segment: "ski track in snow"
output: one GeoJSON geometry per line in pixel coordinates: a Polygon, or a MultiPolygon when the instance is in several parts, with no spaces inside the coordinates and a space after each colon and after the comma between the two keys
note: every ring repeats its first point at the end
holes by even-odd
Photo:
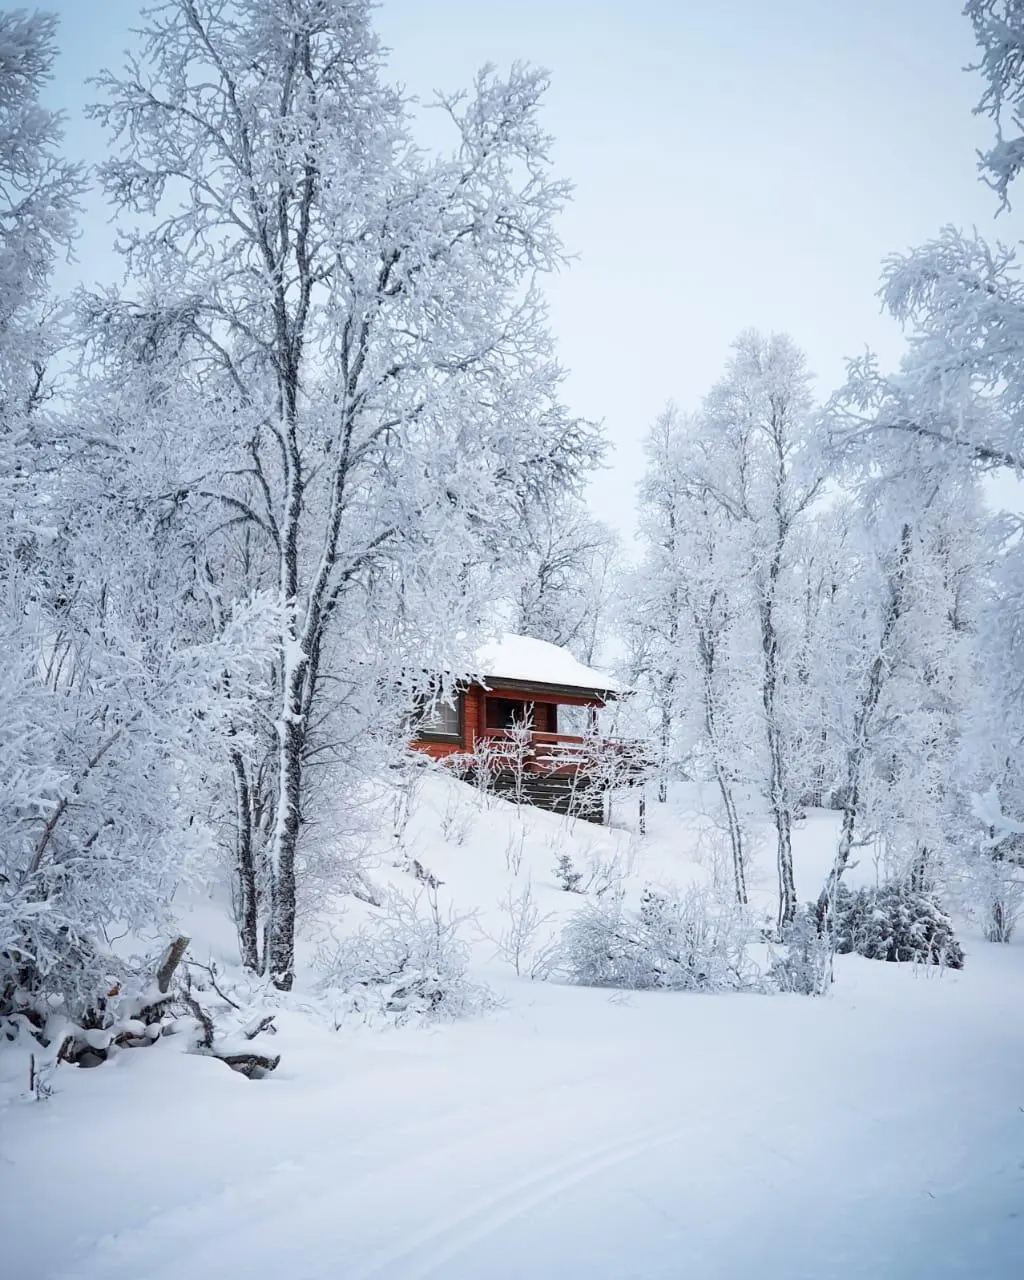
{"type": "Polygon", "coordinates": [[[475,1123],[457,1142],[442,1140],[453,1119],[447,1115],[407,1136],[432,1148],[427,1169],[418,1160],[398,1159],[353,1180],[328,1151],[314,1159],[266,1170],[242,1186],[227,1187],[211,1201],[200,1200],[157,1215],[129,1231],[102,1240],[71,1271],[59,1273],[71,1280],[112,1280],[143,1275],[149,1280],[241,1274],[229,1269],[244,1255],[285,1265],[292,1280],[316,1280],[341,1274],[348,1280],[425,1280],[494,1232],[594,1177],[665,1147],[678,1146],[693,1129],[692,1121],[660,1122],[601,1143],[575,1141],[569,1151],[554,1160],[538,1141],[547,1132],[570,1129],[585,1137],[594,1117],[582,1106],[545,1111],[536,1098],[501,1125],[475,1123]],[[426,1200],[428,1227],[414,1226],[363,1261],[344,1258],[346,1245],[382,1206],[404,1198],[426,1200]],[[457,1195],[443,1194],[437,1204],[423,1190],[432,1174],[476,1167],[485,1152],[499,1168],[481,1171],[484,1195],[463,1184],[457,1195]],[[509,1153],[530,1164],[530,1172],[508,1178],[499,1165],[509,1153]],[[526,1134],[528,1144],[515,1153],[515,1137],[526,1134]],[[339,1222],[338,1209],[343,1202],[349,1206],[339,1222]],[[168,1259],[159,1262],[165,1243],[168,1259]]]}
{"type": "MultiPolygon", "coordinates": [[[[561,1127],[586,1132],[588,1119],[579,1103],[571,1103],[564,1086],[551,1089],[551,1096],[541,1101],[531,1089],[515,1099],[472,1106],[460,1112],[445,1112],[423,1122],[404,1118],[379,1125],[367,1141],[355,1141],[341,1150],[327,1148],[305,1153],[301,1163],[285,1162],[255,1173],[243,1182],[226,1186],[211,1200],[205,1197],[157,1214],[135,1226],[98,1241],[70,1272],[53,1273],[75,1280],[97,1277],[179,1276],[183,1257],[190,1255],[191,1275],[205,1275],[214,1255],[237,1258],[239,1245],[266,1234],[271,1251],[275,1240],[294,1238],[296,1217],[310,1217],[334,1236],[338,1219],[336,1201],[365,1204],[367,1212],[378,1214],[413,1171],[429,1178],[433,1165],[448,1168],[478,1160],[482,1152],[514,1152],[517,1140],[561,1127]],[[396,1137],[400,1148],[430,1155],[389,1157],[369,1174],[358,1173],[360,1159],[381,1160],[374,1146],[393,1146],[396,1137]],[[164,1270],[153,1270],[155,1241],[173,1241],[174,1261],[164,1270]],[[496,1110],[509,1113],[495,1124],[496,1110]]],[[[536,1184],[544,1184],[595,1159],[620,1149],[627,1153],[639,1143],[635,1138],[583,1149],[566,1161],[555,1161],[548,1170],[513,1180],[508,1186],[482,1200],[476,1211],[482,1213],[536,1184]]],[[[364,1272],[346,1272],[346,1277],[383,1275],[383,1259],[364,1272]]],[[[408,1245],[393,1254],[395,1263],[417,1246],[411,1234],[408,1245]]],[[[353,1227],[367,1224],[366,1216],[352,1213],[353,1227]]],[[[452,1226],[464,1215],[453,1213],[452,1226]]],[[[425,1240],[441,1233],[421,1233],[425,1240]]]]}
{"type": "Polygon", "coordinates": [[[567,1161],[553,1163],[531,1176],[512,1182],[473,1206],[470,1210],[443,1223],[435,1229],[406,1240],[396,1251],[370,1267],[353,1273],[352,1280],[382,1280],[399,1276],[406,1280],[420,1280],[436,1274],[439,1268],[475,1243],[561,1193],[625,1161],[634,1159],[658,1146],[673,1144],[684,1133],[681,1125],[667,1130],[659,1126],[636,1138],[593,1148],[567,1161]]]}
{"type": "Polygon", "coordinates": [[[426,1277],[477,1241],[561,1193],[617,1165],[678,1142],[693,1129],[692,1117],[669,1124],[662,1118],[641,1128],[631,1110],[619,1110],[616,1126],[627,1130],[594,1144],[594,1094],[617,1101],[613,1073],[597,1073],[575,1099],[568,1085],[555,1085],[540,1096],[534,1087],[521,1089],[518,1096],[442,1113],[425,1122],[396,1121],[382,1126],[365,1142],[306,1153],[300,1163],[283,1162],[223,1188],[213,1198],[199,1197],[104,1238],[85,1249],[71,1270],[54,1272],[54,1280],[116,1280],[143,1275],[154,1280],[180,1276],[230,1275],[242,1249],[256,1256],[273,1256],[282,1241],[289,1241],[282,1265],[307,1267],[290,1275],[337,1276],[338,1253],[393,1201],[424,1202],[429,1227],[422,1226],[417,1215],[399,1240],[393,1237],[368,1258],[342,1261],[344,1280],[383,1280],[387,1277],[426,1277]],[[453,1196],[441,1180],[466,1169],[477,1169],[484,1192],[463,1184],[453,1196]],[[395,1137],[409,1154],[391,1155],[367,1174],[358,1173],[361,1158],[380,1161],[374,1146],[393,1146],[395,1137]],[[556,1159],[550,1150],[552,1136],[564,1144],[556,1159]],[[174,1261],[157,1261],[163,1242],[174,1261]],[[529,1170],[510,1177],[505,1162],[529,1170]],[[319,1257],[303,1262],[307,1250],[319,1257]]]}

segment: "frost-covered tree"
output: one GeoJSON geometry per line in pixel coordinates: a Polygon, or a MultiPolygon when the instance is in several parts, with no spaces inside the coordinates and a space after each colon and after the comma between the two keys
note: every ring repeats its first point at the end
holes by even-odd
{"type": "Polygon", "coordinates": [[[791,835],[793,818],[801,787],[794,745],[807,736],[798,731],[800,704],[791,697],[800,645],[794,621],[794,593],[799,591],[798,555],[801,527],[806,524],[828,476],[830,464],[813,411],[804,356],[784,334],[766,338],[750,330],[739,337],[725,375],[707,397],[702,416],[709,439],[706,467],[698,479],[709,504],[728,516],[737,530],[735,555],[740,559],[738,575],[745,583],[756,622],[759,651],[757,684],[764,745],[763,785],[776,833],[780,931],[787,929],[797,911],[791,835]]]}
{"type": "Polygon", "coordinates": [[[56,53],[52,17],[0,14],[0,164],[2,200],[0,360],[0,652],[0,1012],[91,1017],[131,964],[129,955],[112,956],[119,938],[127,951],[154,942],[178,885],[201,866],[206,831],[190,809],[210,724],[218,717],[217,683],[233,661],[229,643],[184,645],[172,622],[182,602],[164,529],[173,494],[158,496],[138,483],[150,457],[125,451],[109,466],[112,424],[66,386],[59,405],[50,393],[48,361],[64,337],[52,322],[47,288],[55,256],[70,247],[81,172],[59,156],[60,120],[39,103],[56,53]]]}
{"type": "Polygon", "coordinates": [[[1020,173],[1024,160],[1024,17],[1019,0],[967,0],[963,13],[968,17],[981,52],[981,62],[970,69],[982,73],[986,85],[976,111],[988,115],[996,124],[997,140],[990,150],[981,156],[981,171],[1004,203],[1008,204],[1009,187],[1020,173]],[[1017,135],[1006,138],[1004,131],[1009,125],[1017,135]]]}
{"type": "Polygon", "coordinates": [[[30,988],[50,958],[41,959],[35,925],[45,928],[50,896],[38,878],[46,848],[39,849],[61,800],[61,779],[55,754],[43,649],[50,631],[44,608],[50,589],[49,548],[54,538],[53,513],[39,487],[39,476],[56,470],[57,460],[47,443],[46,376],[54,338],[47,314],[49,279],[57,255],[71,248],[77,203],[82,187],[80,172],[60,157],[62,134],[60,116],[43,108],[40,99],[53,70],[56,21],[52,16],[0,13],[0,447],[0,646],[5,657],[0,672],[0,793],[4,812],[0,816],[0,1011],[8,1012],[18,987],[30,988]]]}
{"type": "Polygon", "coordinates": [[[0,514],[6,534],[0,546],[0,565],[9,572],[11,554],[29,555],[37,539],[36,518],[49,525],[34,497],[33,479],[56,464],[47,450],[47,419],[41,411],[51,396],[51,355],[61,339],[49,297],[50,276],[57,258],[72,249],[76,208],[84,187],[81,169],[63,158],[60,150],[63,133],[61,115],[45,108],[39,99],[50,79],[55,55],[56,17],[15,11],[0,14],[0,323],[0,514]]]}
{"type": "Polygon", "coordinates": [[[264,667],[272,650],[268,630],[274,619],[271,564],[245,522],[225,517],[221,494],[203,489],[198,482],[219,450],[218,422],[204,383],[194,386],[180,377],[183,334],[177,326],[162,327],[157,316],[142,311],[126,312],[112,295],[79,297],[83,379],[73,414],[80,431],[75,453],[85,511],[115,526],[110,536],[80,540],[83,556],[93,549],[87,580],[105,585],[110,577],[109,547],[119,545],[118,583],[130,584],[140,627],[171,652],[186,652],[195,645],[223,650],[225,667],[214,674],[221,711],[204,715],[202,778],[191,790],[191,813],[230,847],[237,921],[243,961],[258,968],[259,888],[265,888],[261,856],[270,814],[262,809],[273,792],[268,782],[273,732],[269,709],[271,691],[264,667]]]}
{"type": "Polygon", "coordinates": [[[624,582],[620,610],[628,647],[631,682],[646,687],[656,722],[659,761],[658,800],[665,803],[670,774],[679,771],[683,747],[680,740],[686,705],[684,689],[689,665],[682,633],[684,607],[679,579],[686,571],[678,529],[685,499],[676,458],[681,416],[676,406],[669,404],[655,421],[644,443],[647,466],[639,491],[639,537],[644,553],[639,565],[624,582]]]}
{"type": "MultiPolygon", "coordinates": [[[[1020,280],[1016,247],[986,240],[947,226],[932,240],[903,254],[893,254],[885,263],[881,296],[886,307],[908,330],[909,358],[896,376],[884,378],[872,356],[853,362],[846,392],[847,401],[866,410],[859,422],[863,430],[874,435],[883,430],[933,443],[936,459],[986,470],[1006,468],[1018,474],[1024,466],[1024,404],[1021,353],[1024,343],[1024,286],[1020,280]]],[[[968,0],[965,8],[981,52],[981,60],[971,71],[980,71],[985,85],[976,111],[993,119],[997,136],[994,145],[980,157],[980,171],[1006,208],[1024,157],[1024,12],[1017,0],[968,0]]]]}
{"type": "Polygon", "coordinates": [[[792,749],[797,767],[795,771],[800,808],[828,806],[835,802],[838,745],[830,727],[827,709],[829,696],[834,688],[828,660],[842,628],[841,585],[849,571],[850,535],[855,523],[848,519],[849,507],[833,498],[815,511],[813,520],[804,524],[796,541],[792,607],[792,625],[795,656],[792,665],[792,701],[800,710],[794,721],[792,749]]]}
{"type": "MultiPolygon", "coordinates": [[[[365,735],[334,715],[341,687],[348,707],[367,707],[409,662],[450,670],[456,638],[467,620],[459,589],[485,530],[513,519],[525,495],[573,487],[598,450],[594,431],[564,414],[538,277],[564,260],[553,222],[568,189],[549,174],[548,139],[537,118],[546,77],[518,66],[504,79],[486,70],[469,93],[438,99],[452,129],[453,153],[433,159],[411,140],[408,105],[385,82],[367,0],[166,0],[149,10],[138,61],[100,79],[106,100],[94,109],[113,134],[117,150],[100,171],[109,198],[142,221],[121,237],[135,289],[150,314],[183,334],[180,378],[207,389],[207,412],[217,418],[220,449],[196,487],[219,496],[224,518],[245,527],[260,557],[270,558],[280,623],[274,645],[272,828],[267,837],[269,969],[279,987],[292,985],[301,836],[311,828],[315,757],[349,760],[365,735]]],[[[230,598],[233,580],[227,570],[220,588],[230,598]]]]}
{"type": "Polygon", "coordinates": [[[513,631],[566,647],[585,663],[594,662],[605,631],[616,578],[617,539],[609,527],[593,517],[580,499],[572,495],[558,495],[544,501],[528,496],[513,532],[509,587],[513,631]]]}
{"type": "Polygon", "coordinates": [[[837,518],[845,525],[845,551],[827,625],[819,637],[819,681],[824,723],[828,730],[835,800],[841,816],[836,857],[818,901],[818,920],[823,925],[834,908],[840,880],[857,848],[875,841],[881,854],[880,874],[918,889],[931,887],[962,839],[964,748],[974,675],[973,652],[977,597],[972,585],[979,561],[979,503],[970,486],[948,496],[929,484],[923,474],[924,492],[909,475],[891,476],[881,485],[863,482],[856,502],[845,503],[837,518]]]}
{"type": "Polygon", "coordinates": [[[663,754],[680,725],[689,718],[722,796],[738,898],[744,899],[744,842],[735,784],[743,778],[765,793],[776,834],[780,930],[791,924],[797,909],[791,837],[792,824],[808,775],[807,693],[801,693],[801,658],[808,650],[800,618],[807,568],[806,533],[831,466],[817,416],[813,412],[803,356],[786,336],[740,335],[725,373],[706,398],[699,414],[688,421],[670,407],[658,420],[647,443],[649,468],[642,492],[643,535],[649,551],[637,579],[634,633],[639,665],[648,668],[658,710],[663,754]]]}
{"type": "Polygon", "coordinates": [[[646,553],[633,579],[626,609],[629,633],[634,645],[633,664],[650,688],[656,706],[662,763],[659,797],[665,799],[665,777],[672,756],[685,750],[693,771],[710,774],[719,792],[737,901],[746,902],[746,839],[736,785],[754,769],[740,726],[750,707],[746,692],[755,673],[743,658],[743,624],[738,615],[746,605],[744,572],[748,564],[732,516],[710,497],[705,478],[713,471],[715,440],[701,416],[685,417],[671,404],[657,419],[645,443],[649,466],[640,490],[640,533],[646,553]]]}
{"type": "MultiPolygon", "coordinates": [[[[871,355],[852,363],[847,382],[836,402],[840,435],[879,456],[872,463],[875,475],[924,475],[940,506],[953,504],[978,475],[1000,472],[1019,478],[1024,462],[1024,293],[1018,263],[1019,246],[990,242],[947,226],[932,241],[886,261],[881,294],[886,307],[907,329],[908,353],[897,372],[885,375],[871,355]]],[[[989,526],[988,546],[977,554],[974,651],[978,683],[974,698],[969,750],[961,773],[986,793],[992,784],[1006,796],[1010,822],[1015,821],[1018,782],[1024,768],[1020,747],[1021,667],[1015,639],[1024,613],[1024,560],[1020,559],[1020,517],[1009,513],[989,526]]],[[[973,71],[980,72],[984,85],[978,111],[994,121],[997,140],[980,158],[981,173],[1006,207],[1024,155],[1021,138],[1024,97],[1024,11],[1015,0],[969,0],[965,8],[982,55],[973,71]]],[[[982,845],[991,836],[979,827],[965,844],[982,845]]]]}

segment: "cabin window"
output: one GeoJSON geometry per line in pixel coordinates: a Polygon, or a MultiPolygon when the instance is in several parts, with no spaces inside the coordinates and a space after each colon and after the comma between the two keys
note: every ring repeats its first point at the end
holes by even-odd
{"type": "Polygon", "coordinates": [[[533,704],[519,700],[495,698],[488,698],[486,702],[486,729],[505,730],[526,725],[533,728],[533,704]]]}
{"type": "Polygon", "coordinates": [[[443,738],[461,742],[462,734],[462,695],[456,695],[453,702],[440,700],[420,707],[416,717],[416,728],[417,736],[423,738],[443,738]]]}
{"type": "Polygon", "coordinates": [[[584,737],[591,731],[595,709],[586,706],[568,705],[560,705],[557,709],[558,732],[566,735],[584,737]]]}

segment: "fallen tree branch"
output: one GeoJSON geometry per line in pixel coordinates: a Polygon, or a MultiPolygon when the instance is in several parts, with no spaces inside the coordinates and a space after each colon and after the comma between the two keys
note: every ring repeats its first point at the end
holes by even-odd
{"type": "Polygon", "coordinates": [[[273,1024],[275,1015],[271,1014],[260,1019],[242,1031],[245,1039],[252,1040],[263,1031],[269,1031],[276,1034],[276,1028],[273,1024]]]}
{"type": "Polygon", "coordinates": [[[215,1053],[211,1056],[217,1057],[232,1069],[244,1075],[250,1079],[258,1079],[276,1069],[280,1062],[280,1055],[269,1056],[252,1053],[241,1053],[227,1054],[215,1053]]]}
{"type": "Polygon", "coordinates": [[[198,1046],[201,1050],[212,1050],[214,1038],[214,1026],[212,1018],[207,1011],[202,1008],[192,995],[190,990],[183,990],[180,998],[199,1023],[202,1029],[202,1036],[198,1046]]]}

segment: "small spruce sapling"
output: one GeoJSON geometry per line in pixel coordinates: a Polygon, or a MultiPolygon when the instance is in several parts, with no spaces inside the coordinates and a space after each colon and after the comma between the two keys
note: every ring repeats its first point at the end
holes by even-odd
{"type": "Polygon", "coordinates": [[[567,892],[574,893],[581,893],[583,876],[576,868],[568,853],[564,852],[558,855],[555,867],[555,877],[560,888],[567,892]]]}

